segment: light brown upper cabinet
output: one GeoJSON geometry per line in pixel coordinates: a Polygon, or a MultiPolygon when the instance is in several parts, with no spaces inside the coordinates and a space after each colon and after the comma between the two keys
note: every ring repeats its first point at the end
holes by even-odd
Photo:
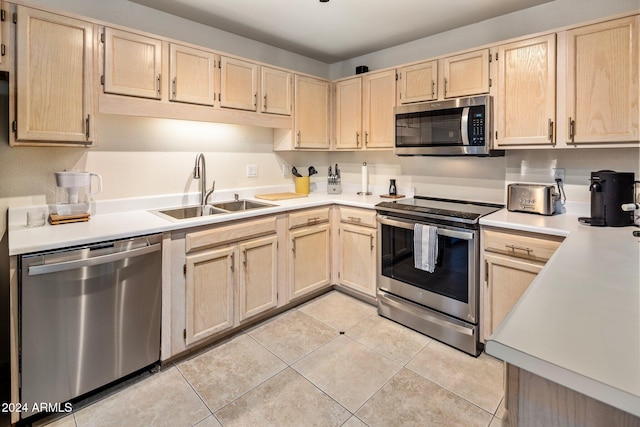
{"type": "Polygon", "coordinates": [[[336,112],[336,149],[353,149],[360,148],[361,144],[362,122],[362,81],[361,77],[356,77],[336,83],[335,114],[336,112]]]}
{"type": "Polygon", "coordinates": [[[497,62],[498,74],[497,79],[498,93],[495,99],[496,123],[496,146],[500,147],[537,145],[550,146],[555,143],[556,101],[556,34],[549,35],[498,46],[497,53],[497,62]]]}
{"type": "Polygon", "coordinates": [[[336,83],[336,149],[359,149],[392,148],[394,141],[394,112],[396,91],[395,70],[386,71],[368,74],[345,80],[336,83]]]}
{"type": "Polygon", "coordinates": [[[161,99],[161,58],[162,44],[160,40],[137,34],[106,27],[104,35],[104,93],[109,93],[156,99],[161,99]]]}
{"type": "Polygon", "coordinates": [[[328,81],[300,75],[296,74],[294,79],[295,83],[294,128],[294,148],[299,149],[311,148],[312,149],[328,149],[330,145],[329,129],[330,125],[329,117],[330,85],[328,81]]]}
{"type": "Polygon", "coordinates": [[[258,85],[258,65],[254,63],[241,60],[222,56],[221,61],[221,92],[220,103],[221,107],[252,111],[257,111],[258,85]]]}
{"type": "Polygon", "coordinates": [[[292,96],[293,82],[292,73],[268,67],[261,66],[261,85],[262,101],[260,111],[264,113],[284,115],[290,116],[292,112],[292,96]]]}
{"type": "Polygon", "coordinates": [[[25,141],[48,142],[52,145],[67,145],[64,143],[90,145],[94,138],[93,101],[92,83],[93,79],[94,25],[89,23],[55,14],[19,6],[17,8],[16,58],[17,76],[17,108],[15,145],[22,145],[25,141]]]}
{"type": "Polygon", "coordinates": [[[403,67],[398,70],[397,91],[397,104],[403,104],[436,100],[438,96],[437,86],[438,78],[438,61],[430,61],[424,63],[403,67]]]}
{"type": "Polygon", "coordinates": [[[566,75],[566,119],[567,132],[562,136],[567,138],[567,144],[582,144],[628,142],[639,142],[638,82],[639,64],[639,47],[638,27],[640,20],[638,15],[573,29],[566,33],[567,52],[566,75]]]}
{"type": "Polygon", "coordinates": [[[171,43],[170,48],[170,99],[172,101],[204,105],[213,106],[215,101],[214,79],[216,70],[216,57],[213,53],[202,50],[171,43]]]}
{"type": "Polygon", "coordinates": [[[451,98],[475,95],[488,93],[490,88],[489,65],[489,49],[483,49],[477,51],[449,57],[443,59],[443,82],[444,98],[451,98]]]}

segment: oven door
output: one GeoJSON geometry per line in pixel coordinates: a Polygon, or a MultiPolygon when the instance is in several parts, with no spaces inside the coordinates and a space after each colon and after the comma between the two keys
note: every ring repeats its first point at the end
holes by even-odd
{"type": "Polygon", "coordinates": [[[435,271],[431,273],[414,267],[414,221],[393,218],[378,215],[378,253],[377,284],[379,289],[473,324],[477,324],[478,266],[478,246],[477,231],[424,222],[419,223],[438,226],[438,255],[435,271]]]}

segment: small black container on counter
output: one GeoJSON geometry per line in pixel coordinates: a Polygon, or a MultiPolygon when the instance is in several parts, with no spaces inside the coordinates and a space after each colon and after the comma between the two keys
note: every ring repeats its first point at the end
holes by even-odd
{"type": "Polygon", "coordinates": [[[397,195],[396,179],[390,179],[389,191],[389,195],[397,195]]]}

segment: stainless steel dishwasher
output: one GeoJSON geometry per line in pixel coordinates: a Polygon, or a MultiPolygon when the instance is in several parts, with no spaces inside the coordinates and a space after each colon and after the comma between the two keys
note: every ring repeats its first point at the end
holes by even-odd
{"type": "MultiPolygon", "coordinates": [[[[20,257],[20,339],[21,401],[31,409],[34,403],[62,403],[160,361],[161,291],[161,234],[152,235],[83,246],[69,249],[24,255],[20,257]]],[[[23,417],[35,414],[31,412],[23,417]]]]}

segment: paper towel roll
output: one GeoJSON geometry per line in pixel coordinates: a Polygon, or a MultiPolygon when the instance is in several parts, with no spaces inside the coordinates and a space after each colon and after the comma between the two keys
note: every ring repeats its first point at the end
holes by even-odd
{"type": "Polygon", "coordinates": [[[365,161],[362,166],[362,175],[361,188],[361,192],[366,194],[368,191],[368,174],[367,165],[365,161]]]}

